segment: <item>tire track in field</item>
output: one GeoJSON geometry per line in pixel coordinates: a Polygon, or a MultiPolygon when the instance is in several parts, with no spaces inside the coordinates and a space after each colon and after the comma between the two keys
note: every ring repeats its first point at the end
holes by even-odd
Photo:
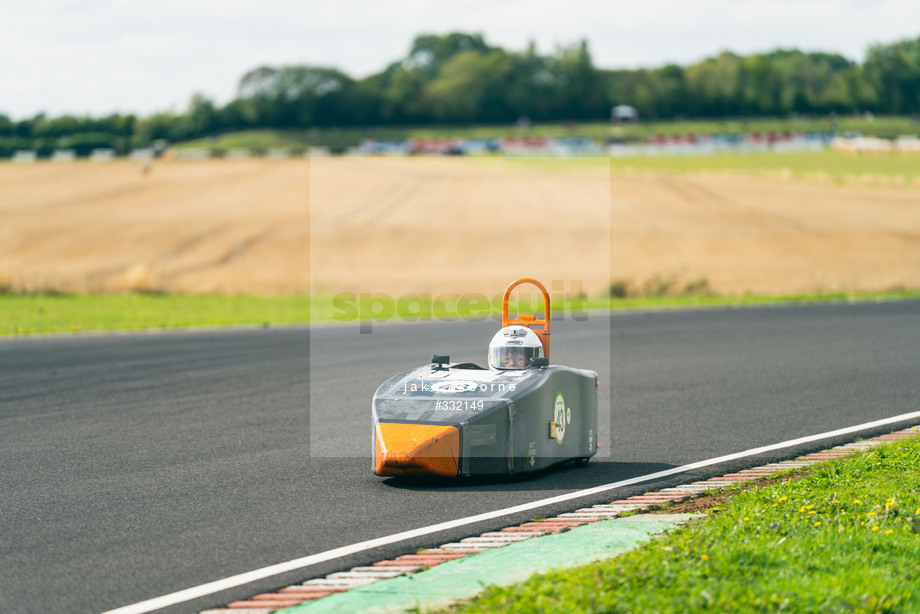
{"type": "Polygon", "coordinates": [[[749,203],[742,203],[690,179],[684,178],[661,176],[658,180],[662,186],[689,204],[696,205],[700,209],[717,217],[729,221],[754,226],[768,225],[786,231],[804,231],[806,227],[792,218],[768,211],[752,207],[749,203]]]}

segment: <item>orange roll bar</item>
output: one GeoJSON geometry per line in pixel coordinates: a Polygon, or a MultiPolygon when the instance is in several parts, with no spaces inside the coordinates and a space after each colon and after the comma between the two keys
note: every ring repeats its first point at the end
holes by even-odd
{"type": "Polygon", "coordinates": [[[545,358],[549,359],[550,353],[550,298],[548,292],[543,284],[533,278],[525,277],[518,279],[509,285],[504,294],[502,310],[502,327],[513,325],[522,325],[531,329],[539,337],[543,346],[545,358]],[[543,319],[536,319],[535,315],[521,314],[516,318],[508,318],[508,304],[511,291],[517,286],[524,283],[529,283],[538,287],[543,295],[544,302],[543,319]],[[533,325],[539,325],[544,328],[534,330],[533,325]]]}

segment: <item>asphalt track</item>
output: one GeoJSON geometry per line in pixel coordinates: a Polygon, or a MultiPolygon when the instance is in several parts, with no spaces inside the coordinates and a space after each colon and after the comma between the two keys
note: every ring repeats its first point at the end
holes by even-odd
{"type": "MultiPolygon", "coordinates": [[[[610,409],[609,455],[581,468],[567,466],[516,482],[417,483],[377,478],[370,473],[369,400],[377,384],[399,370],[424,363],[431,353],[448,353],[460,360],[479,360],[495,327],[494,322],[398,323],[376,326],[372,335],[359,335],[356,326],[11,339],[0,339],[0,612],[101,612],[233,575],[360,541],[616,481],[743,450],[920,410],[920,301],[621,314],[580,322],[565,320],[554,329],[554,361],[604,365],[602,402],[610,409]]],[[[267,579],[168,608],[165,612],[192,612],[315,576],[571,508],[612,499],[609,494],[428,536],[267,579]]],[[[656,489],[833,445],[833,440],[715,466],[654,483],[656,489]]],[[[623,488],[617,498],[649,489],[645,484],[623,488]]]]}

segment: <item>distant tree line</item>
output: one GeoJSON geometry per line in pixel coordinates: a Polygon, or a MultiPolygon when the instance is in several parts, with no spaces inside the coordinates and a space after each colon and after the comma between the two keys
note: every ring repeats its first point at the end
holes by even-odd
{"type": "Polygon", "coordinates": [[[144,118],[118,114],[106,118],[38,116],[17,122],[0,115],[0,156],[18,149],[38,149],[42,154],[58,148],[75,149],[80,155],[100,146],[119,150],[148,145],[159,138],[175,142],[226,131],[257,128],[334,127],[417,125],[440,123],[466,124],[509,123],[525,117],[534,122],[608,120],[612,105],[625,104],[636,107],[644,120],[670,120],[676,117],[715,118],[730,116],[786,116],[790,114],[848,113],[855,110],[897,115],[920,113],[920,39],[873,45],[861,64],[836,54],[781,50],[745,56],[725,52],[689,66],[669,65],[651,69],[609,70],[594,66],[586,41],[541,56],[532,44],[519,53],[489,45],[479,34],[453,33],[445,35],[423,35],[415,38],[406,57],[389,65],[382,72],[357,80],[336,69],[305,65],[254,68],[241,77],[236,98],[222,107],[202,95],[194,95],[185,113],[162,112],[144,118]]]}

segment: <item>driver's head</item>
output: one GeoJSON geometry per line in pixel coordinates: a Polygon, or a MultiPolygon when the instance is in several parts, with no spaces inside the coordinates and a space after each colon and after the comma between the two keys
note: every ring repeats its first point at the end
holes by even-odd
{"type": "Polygon", "coordinates": [[[529,365],[529,361],[525,356],[524,348],[516,347],[508,347],[504,353],[502,369],[521,369],[529,365]]]}
{"type": "Polygon", "coordinates": [[[536,334],[525,326],[516,325],[503,328],[492,339],[489,349],[489,366],[496,369],[522,369],[528,367],[532,358],[543,356],[543,346],[536,334]]]}

